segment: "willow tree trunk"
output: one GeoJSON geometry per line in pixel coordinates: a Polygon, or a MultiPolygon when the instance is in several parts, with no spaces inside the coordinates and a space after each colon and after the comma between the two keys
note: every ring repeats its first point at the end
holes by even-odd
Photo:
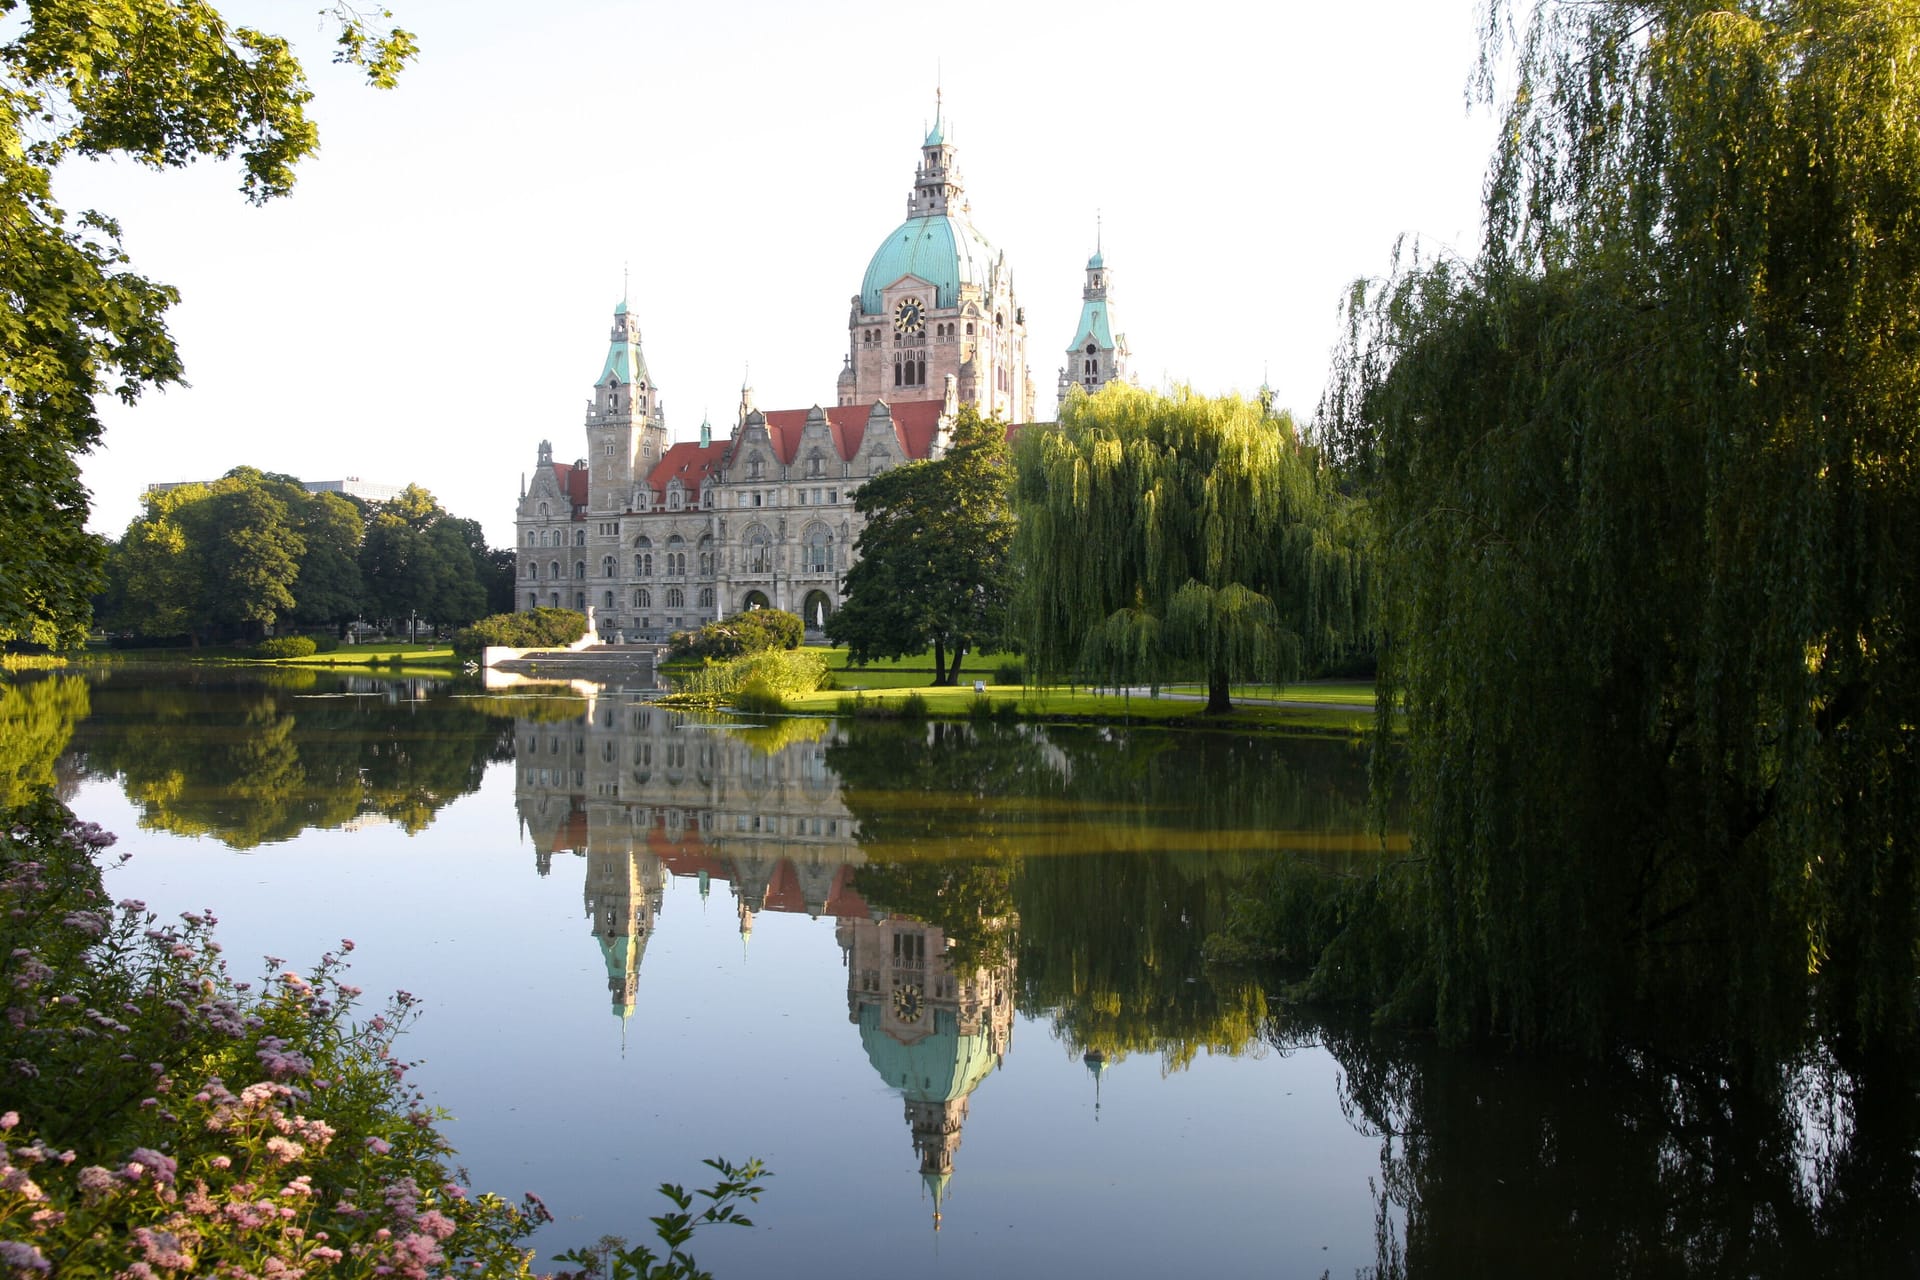
{"type": "Polygon", "coordinates": [[[1208,701],[1205,714],[1222,714],[1232,710],[1229,689],[1229,681],[1227,673],[1219,668],[1209,672],[1208,683],[1208,701]]]}

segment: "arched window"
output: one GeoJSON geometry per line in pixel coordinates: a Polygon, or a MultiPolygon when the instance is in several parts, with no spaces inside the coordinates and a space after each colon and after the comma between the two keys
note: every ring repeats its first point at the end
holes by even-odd
{"type": "Polygon", "coordinates": [[[808,529],[805,537],[804,552],[805,558],[804,571],[817,573],[830,571],[833,567],[831,534],[824,525],[815,524],[808,529]]]}
{"type": "Polygon", "coordinates": [[[525,537],[525,544],[530,547],[535,545],[535,533],[531,530],[527,530],[525,537]]]}
{"type": "Polygon", "coordinates": [[[762,458],[756,455],[748,459],[747,468],[748,479],[758,479],[762,477],[764,463],[762,458]]]}
{"type": "Polygon", "coordinates": [[[586,597],[584,592],[576,592],[574,597],[575,603],[574,607],[578,610],[584,612],[586,608],[586,597]]]}
{"type": "Polygon", "coordinates": [[[615,573],[615,560],[613,556],[609,555],[603,557],[602,563],[603,577],[608,578],[612,578],[615,573]]]}
{"type": "Polygon", "coordinates": [[[635,556],[635,575],[642,577],[651,577],[653,573],[653,558],[651,553],[644,553],[635,556]]]}
{"type": "Polygon", "coordinates": [[[556,608],[560,607],[561,602],[561,598],[558,592],[552,592],[550,595],[550,606],[556,608]]]}
{"type": "Polygon", "coordinates": [[[576,561],[574,568],[574,575],[576,580],[584,580],[586,573],[586,563],[583,561],[576,561]]]}
{"type": "Polygon", "coordinates": [[[556,560],[550,562],[549,573],[549,578],[558,580],[562,577],[561,563],[556,560]]]}
{"type": "Polygon", "coordinates": [[[712,576],[715,571],[715,560],[712,535],[707,534],[702,536],[697,545],[698,557],[698,570],[701,576],[712,576]]]}
{"type": "Polygon", "coordinates": [[[644,587],[635,590],[633,598],[635,609],[651,609],[651,598],[650,591],[644,587]]]}
{"type": "Polygon", "coordinates": [[[614,596],[612,591],[605,591],[603,594],[603,608],[610,609],[614,608],[614,596]]]}
{"type": "Polygon", "coordinates": [[[669,486],[667,497],[669,510],[674,511],[682,510],[684,506],[684,490],[677,478],[669,486]]]}
{"type": "Polygon", "coordinates": [[[807,473],[808,477],[819,477],[823,475],[824,457],[822,453],[816,449],[809,456],[807,473]]]}
{"type": "Polygon", "coordinates": [[[676,534],[668,538],[665,570],[669,576],[684,576],[686,572],[686,556],[684,539],[680,535],[676,534]]]}
{"type": "Polygon", "coordinates": [[[575,546],[582,546],[586,545],[586,536],[584,527],[575,530],[574,539],[575,546]]]}
{"type": "Polygon", "coordinates": [[[699,607],[703,610],[710,610],[714,607],[715,593],[713,587],[704,587],[699,590],[698,597],[699,607]]]}
{"type": "Polygon", "coordinates": [[[543,502],[538,505],[538,514],[540,519],[544,521],[550,518],[550,509],[547,503],[543,502]]]}
{"type": "Polygon", "coordinates": [[[537,592],[530,592],[528,596],[528,609],[538,609],[538,597],[537,592]]]}
{"type": "Polygon", "coordinates": [[[751,573],[767,573],[772,571],[772,551],[769,537],[765,527],[756,526],[748,531],[746,538],[746,560],[745,571],[751,573]]]}
{"type": "Polygon", "coordinates": [[[665,604],[668,609],[679,609],[684,608],[685,598],[683,590],[678,587],[671,587],[667,590],[665,604]]]}

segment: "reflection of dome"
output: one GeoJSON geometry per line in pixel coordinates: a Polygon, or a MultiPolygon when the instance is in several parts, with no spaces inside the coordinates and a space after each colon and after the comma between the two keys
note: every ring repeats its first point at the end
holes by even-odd
{"type": "Polygon", "coordinates": [[[964,216],[936,214],[909,218],[890,234],[874,253],[862,284],[861,303],[863,313],[874,316],[883,313],[883,291],[908,274],[929,282],[935,290],[932,308],[958,307],[958,287],[969,283],[986,288],[997,253],[964,216]]]}
{"type": "Polygon", "coordinates": [[[910,1045],[901,1043],[881,1028],[881,1010],[877,1004],[863,1004],[859,1011],[860,1034],[871,1064],[889,1087],[899,1088],[908,1102],[945,1102],[967,1096],[996,1064],[987,1025],[973,1034],[960,1034],[956,1013],[945,1009],[932,1009],[932,1032],[910,1045]]]}

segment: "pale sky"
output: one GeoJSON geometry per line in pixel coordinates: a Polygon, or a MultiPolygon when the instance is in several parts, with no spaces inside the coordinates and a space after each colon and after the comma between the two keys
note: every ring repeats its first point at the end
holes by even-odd
{"type": "Polygon", "coordinates": [[[938,82],[976,227],[1007,256],[1026,316],[1037,416],[1049,417],[1100,215],[1118,325],[1129,337],[1137,381],[1252,394],[1264,376],[1303,420],[1319,401],[1346,287],[1386,270],[1397,236],[1471,255],[1493,118],[1463,97],[1474,56],[1472,0],[1385,0],[1344,4],[973,2],[896,8],[804,1],[698,4],[389,0],[423,51],[392,93],[372,91],[335,67],[312,0],[227,0],[227,15],[293,38],[310,71],[322,144],[290,197],[256,210],[237,195],[238,167],[210,162],[157,175],[128,164],[71,163],[56,179],[62,202],[118,216],[136,268],[182,291],[171,321],[192,385],[108,408],[106,442],[83,462],[96,531],[119,536],[150,481],[211,478],[240,463],[308,478],[420,484],[506,545],[519,484],[543,438],[566,460],[584,452],[583,412],[624,277],[674,439],[695,439],[704,413],[729,428],[748,367],[761,408],[833,405],[849,307],[873,251],[901,220],[938,82]]]}

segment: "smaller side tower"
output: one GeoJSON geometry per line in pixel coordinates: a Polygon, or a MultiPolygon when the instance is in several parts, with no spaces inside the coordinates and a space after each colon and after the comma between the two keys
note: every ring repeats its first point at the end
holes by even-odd
{"type": "Polygon", "coordinates": [[[618,512],[627,509],[637,479],[646,475],[668,447],[663,404],[646,368],[638,325],[624,298],[614,311],[607,356],[585,416],[589,447],[589,511],[618,512]]]}
{"type": "Polygon", "coordinates": [[[1088,394],[1096,393],[1110,381],[1128,381],[1127,361],[1130,354],[1125,335],[1114,331],[1111,311],[1109,274],[1097,235],[1096,252],[1087,262],[1082,310],[1073,341],[1067,350],[1068,363],[1060,370],[1058,391],[1062,403],[1076,386],[1088,394]]]}

